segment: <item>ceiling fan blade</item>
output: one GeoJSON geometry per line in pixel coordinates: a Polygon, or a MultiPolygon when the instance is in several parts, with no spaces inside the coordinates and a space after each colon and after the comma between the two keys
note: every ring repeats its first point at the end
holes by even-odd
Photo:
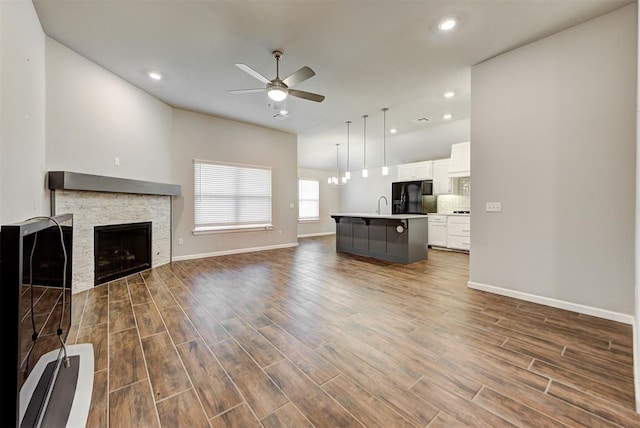
{"type": "Polygon", "coordinates": [[[289,89],[288,91],[289,95],[317,102],[322,102],[325,98],[325,96],[313,93],[293,89],[289,89]]]}
{"type": "Polygon", "coordinates": [[[314,76],[315,72],[309,67],[306,66],[301,68],[283,80],[283,83],[289,87],[292,87],[314,76]]]}
{"type": "Polygon", "coordinates": [[[246,89],[230,90],[227,92],[236,94],[251,93],[264,92],[265,90],[265,88],[256,88],[252,89],[246,89]]]}
{"type": "Polygon", "coordinates": [[[266,84],[270,83],[270,80],[265,77],[255,70],[247,65],[242,63],[236,63],[235,65],[240,69],[242,70],[256,79],[266,84]]]}

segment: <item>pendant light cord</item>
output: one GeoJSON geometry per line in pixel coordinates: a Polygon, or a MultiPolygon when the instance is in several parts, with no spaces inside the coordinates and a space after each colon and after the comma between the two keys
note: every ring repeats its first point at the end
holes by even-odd
{"type": "Polygon", "coordinates": [[[350,127],[351,121],[347,121],[347,166],[346,170],[349,171],[350,165],[350,156],[349,158],[350,150],[350,127]]]}
{"type": "Polygon", "coordinates": [[[364,149],[363,164],[363,169],[367,170],[366,169],[366,122],[368,115],[363,115],[363,124],[364,122],[363,129],[364,127],[363,136],[363,145],[364,149]]]}
{"type": "Polygon", "coordinates": [[[339,172],[339,144],[335,144],[336,146],[336,178],[338,181],[338,183],[340,179],[339,172]]]}
{"type": "Polygon", "coordinates": [[[383,166],[387,167],[386,156],[386,112],[389,110],[386,107],[382,109],[383,113],[383,166]]]}

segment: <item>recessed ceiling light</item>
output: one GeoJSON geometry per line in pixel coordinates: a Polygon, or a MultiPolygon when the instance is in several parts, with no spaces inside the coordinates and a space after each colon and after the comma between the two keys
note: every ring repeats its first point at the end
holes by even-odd
{"type": "Polygon", "coordinates": [[[455,96],[455,92],[453,91],[448,91],[443,94],[443,96],[446,98],[451,98],[455,96]]]}
{"type": "Polygon", "coordinates": [[[452,114],[444,114],[443,117],[443,119],[448,120],[452,118],[452,114]]]}
{"type": "Polygon", "coordinates": [[[396,128],[392,128],[388,131],[393,134],[397,133],[397,129],[396,128]]]}
{"type": "Polygon", "coordinates": [[[155,80],[160,80],[162,79],[162,75],[161,74],[157,72],[152,71],[148,73],[148,75],[149,77],[155,80]]]}
{"type": "Polygon", "coordinates": [[[438,29],[442,31],[447,31],[451,30],[456,26],[457,22],[455,18],[444,18],[444,19],[440,21],[438,25],[438,29]]]}

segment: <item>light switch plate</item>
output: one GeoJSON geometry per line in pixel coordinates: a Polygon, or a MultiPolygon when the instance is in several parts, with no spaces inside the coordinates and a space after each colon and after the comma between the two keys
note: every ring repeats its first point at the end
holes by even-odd
{"type": "Polygon", "coordinates": [[[486,205],[486,212],[501,212],[501,202],[487,202],[486,205]]]}

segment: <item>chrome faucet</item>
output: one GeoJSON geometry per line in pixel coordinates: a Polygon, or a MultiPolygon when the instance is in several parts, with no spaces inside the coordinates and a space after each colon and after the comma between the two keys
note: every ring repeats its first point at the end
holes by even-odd
{"type": "Polygon", "coordinates": [[[388,201],[387,199],[384,195],[379,197],[377,204],[377,208],[376,213],[379,214],[380,214],[380,202],[383,198],[384,200],[386,205],[388,206],[388,201]]]}

